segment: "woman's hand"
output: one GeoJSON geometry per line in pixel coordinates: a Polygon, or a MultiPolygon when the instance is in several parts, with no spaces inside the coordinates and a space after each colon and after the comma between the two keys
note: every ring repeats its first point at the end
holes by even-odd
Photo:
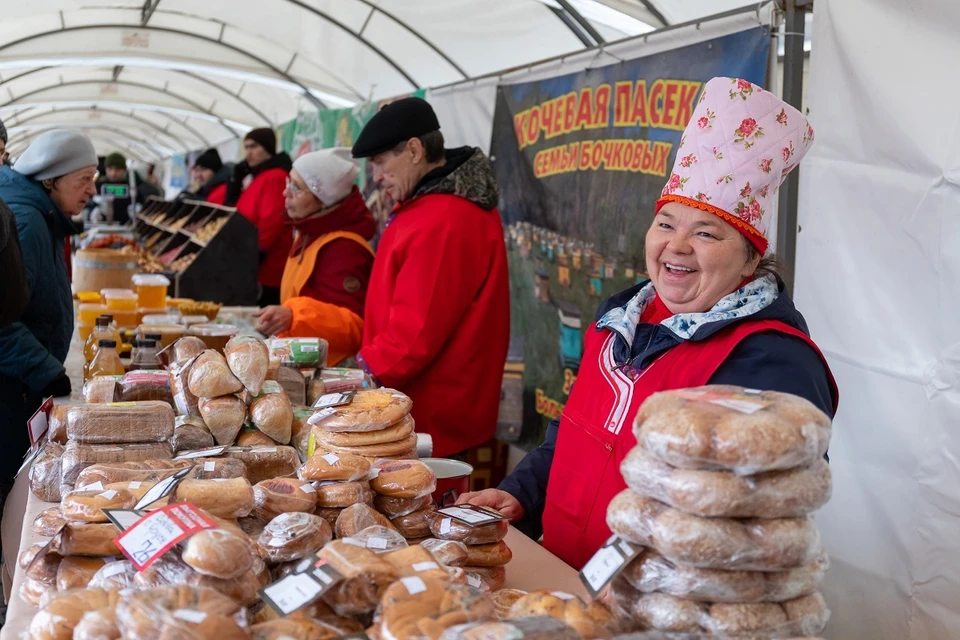
{"type": "Polygon", "coordinates": [[[469,504],[491,508],[499,512],[513,522],[520,520],[525,514],[524,508],[515,497],[504,491],[497,489],[488,489],[478,492],[469,492],[461,495],[455,504],[469,504]]]}
{"type": "Polygon", "coordinates": [[[279,305],[272,305],[264,308],[254,313],[253,317],[258,319],[256,330],[267,336],[274,336],[290,330],[293,322],[293,311],[285,306],[279,305]]]}

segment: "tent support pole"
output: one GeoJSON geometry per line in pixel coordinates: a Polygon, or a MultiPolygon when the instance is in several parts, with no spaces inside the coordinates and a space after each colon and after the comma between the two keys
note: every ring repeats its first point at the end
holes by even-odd
{"type": "MultiPolygon", "coordinates": [[[[783,0],[782,4],[785,15],[785,49],[782,96],[783,100],[801,111],[803,82],[805,14],[812,6],[814,0],[783,0]]],[[[780,191],[778,210],[776,250],[779,258],[787,268],[784,277],[788,292],[792,295],[795,278],[798,223],[799,168],[789,174],[780,191]]]]}

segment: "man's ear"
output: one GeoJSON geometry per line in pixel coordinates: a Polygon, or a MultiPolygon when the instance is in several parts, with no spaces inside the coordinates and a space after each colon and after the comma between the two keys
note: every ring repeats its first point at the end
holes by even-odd
{"type": "Polygon", "coordinates": [[[408,143],[408,148],[412,156],[412,160],[414,164],[419,164],[425,162],[426,157],[425,150],[423,143],[419,138],[411,138],[408,143]]]}
{"type": "Polygon", "coordinates": [[[47,179],[42,181],[42,185],[48,190],[52,191],[54,188],[54,180],[52,179],[47,179]]]}

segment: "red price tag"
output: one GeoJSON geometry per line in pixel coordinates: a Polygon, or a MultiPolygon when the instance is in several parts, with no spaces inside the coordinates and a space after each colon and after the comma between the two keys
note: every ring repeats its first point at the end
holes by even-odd
{"type": "Polygon", "coordinates": [[[177,544],[193,534],[205,529],[217,528],[217,524],[189,503],[179,503],[166,506],[143,517],[117,537],[114,541],[123,554],[133,563],[138,571],[142,571],[177,544]]]}

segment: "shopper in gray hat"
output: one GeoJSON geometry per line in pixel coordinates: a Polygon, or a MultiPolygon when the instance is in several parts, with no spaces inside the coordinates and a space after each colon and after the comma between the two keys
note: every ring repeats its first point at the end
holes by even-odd
{"type": "Polygon", "coordinates": [[[65,259],[65,239],[76,231],[69,217],[79,214],[95,192],[98,159],[92,141],[77,131],[58,129],[39,135],[12,166],[0,166],[0,198],[13,210],[29,295],[28,306],[18,321],[0,328],[0,411],[7,428],[0,429],[0,496],[8,489],[28,447],[25,424],[45,396],[66,396],[71,394],[71,384],[63,367],[73,330],[73,310],[71,286],[65,259]]]}

